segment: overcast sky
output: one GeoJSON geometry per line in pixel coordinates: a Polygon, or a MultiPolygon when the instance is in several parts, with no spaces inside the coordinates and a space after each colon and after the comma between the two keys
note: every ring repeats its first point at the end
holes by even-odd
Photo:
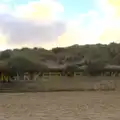
{"type": "Polygon", "coordinates": [[[119,42],[120,40],[120,0],[64,0],[10,0],[0,0],[0,49],[16,48],[23,47],[43,47],[47,49],[49,49],[53,47],[64,46],[68,46],[74,44],[87,44],[102,43],[119,42]]]}

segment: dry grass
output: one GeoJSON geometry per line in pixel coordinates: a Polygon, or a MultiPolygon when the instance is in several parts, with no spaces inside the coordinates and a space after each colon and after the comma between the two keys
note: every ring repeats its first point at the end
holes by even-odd
{"type": "Polygon", "coordinates": [[[13,92],[32,92],[49,91],[84,91],[89,90],[87,91],[100,90],[115,90],[120,89],[120,82],[119,78],[105,77],[80,77],[82,76],[76,77],[63,77],[56,76],[47,78],[41,78],[36,81],[17,81],[12,83],[0,84],[0,92],[8,92],[6,91],[13,92]]]}
{"type": "Polygon", "coordinates": [[[118,92],[57,92],[54,92],[50,93],[12,93],[0,94],[0,120],[120,120],[120,93],[118,92]]]}

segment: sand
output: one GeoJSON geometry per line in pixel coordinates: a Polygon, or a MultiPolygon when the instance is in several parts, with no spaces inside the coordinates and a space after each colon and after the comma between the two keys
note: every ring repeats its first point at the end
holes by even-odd
{"type": "Polygon", "coordinates": [[[1,93],[0,96],[0,120],[120,120],[120,92],[53,92],[49,93],[1,93]]]}

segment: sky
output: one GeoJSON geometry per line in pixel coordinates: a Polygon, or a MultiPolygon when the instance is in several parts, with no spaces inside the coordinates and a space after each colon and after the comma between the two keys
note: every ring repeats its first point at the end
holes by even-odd
{"type": "Polygon", "coordinates": [[[64,47],[76,44],[84,45],[85,44],[95,44],[97,43],[108,44],[111,42],[120,42],[120,0],[64,0],[0,0],[0,50],[11,49],[15,48],[28,47],[43,47],[47,49],[50,49],[54,47],[64,47]]]}

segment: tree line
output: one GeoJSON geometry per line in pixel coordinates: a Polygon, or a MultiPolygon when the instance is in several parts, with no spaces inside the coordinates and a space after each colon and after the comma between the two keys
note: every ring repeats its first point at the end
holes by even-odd
{"type": "Polygon", "coordinates": [[[99,44],[91,45],[85,45],[81,46],[79,45],[75,45],[67,47],[60,47],[54,48],[50,50],[46,50],[42,48],[32,48],[34,49],[26,48],[18,49],[1,51],[0,54],[0,71],[7,72],[8,72],[11,74],[16,74],[16,70],[19,73],[27,72],[31,72],[48,71],[72,71],[70,72],[77,71],[84,71],[84,73],[92,75],[96,74],[96,75],[103,71],[108,71],[115,72],[113,71],[119,72],[120,70],[118,67],[120,64],[120,44],[115,43],[111,43],[108,45],[99,44]],[[51,68],[45,63],[49,62],[49,61],[57,65],[56,69],[51,68]],[[106,68],[107,65],[115,66],[112,68],[106,68]],[[65,67],[60,68],[58,67],[62,65],[65,67]],[[83,70],[83,66],[87,66],[84,68],[83,70]]]}

